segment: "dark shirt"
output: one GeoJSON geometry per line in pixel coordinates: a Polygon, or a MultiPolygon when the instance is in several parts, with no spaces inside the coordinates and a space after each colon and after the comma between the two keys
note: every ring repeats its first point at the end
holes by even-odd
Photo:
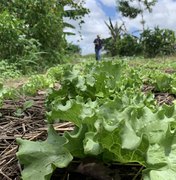
{"type": "Polygon", "coordinates": [[[94,41],[95,47],[95,49],[100,50],[102,47],[102,40],[100,38],[96,38],[94,41]]]}

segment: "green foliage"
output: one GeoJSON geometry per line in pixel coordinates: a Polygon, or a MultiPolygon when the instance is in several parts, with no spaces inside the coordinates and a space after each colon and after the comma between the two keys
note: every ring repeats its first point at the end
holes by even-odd
{"type": "Polygon", "coordinates": [[[141,13],[141,9],[136,8],[129,5],[129,1],[125,0],[126,1],[123,0],[118,2],[119,4],[118,5],[118,9],[122,14],[123,16],[132,18],[136,18],[139,13],[141,13]]]}
{"type": "MultiPolygon", "coordinates": [[[[105,61],[100,63],[92,62],[66,66],[62,69],[61,90],[51,89],[47,101],[47,120],[49,124],[59,121],[69,121],[75,124],[75,129],[71,132],[66,132],[61,136],[58,135],[51,125],[49,125],[48,138],[45,142],[33,142],[19,139],[17,140],[20,146],[17,155],[19,162],[25,166],[22,175],[22,179],[35,179],[36,177],[40,180],[49,179],[52,173],[56,167],[66,167],[73,157],[82,158],[88,156],[96,156],[106,162],[118,162],[125,163],[136,162],[144,166],[143,176],[144,180],[169,179],[174,179],[176,175],[175,150],[175,128],[174,124],[176,119],[176,108],[174,103],[172,106],[165,105],[157,107],[152,94],[143,94],[141,91],[142,80],[139,72],[132,69],[123,62],[119,61],[105,61]]],[[[168,85],[167,77],[163,76],[159,81],[167,81],[163,87],[168,85]]]]}
{"type": "Polygon", "coordinates": [[[0,39],[2,43],[1,42],[0,49],[0,59],[6,59],[6,61],[13,63],[17,63],[13,65],[16,66],[17,64],[18,69],[22,70],[23,72],[21,73],[25,74],[30,72],[31,67],[35,67],[32,69],[37,70],[38,62],[41,58],[40,47],[40,43],[36,40],[32,38],[30,38],[26,36],[27,32],[27,28],[24,22],[24,20],[20,20],[20,19],[14,16],[7,11],[4,11],[4,12],[0,14],[0,39]]]}
{"type": "Polygon", "coordinates": [[[75,45],[71,43],[69,43],[67,44],[66,53],[69,54],[73,55],[76,54],[81,54],[81,47],[80,49],[79,45],[75,45]]]}
{"type": "Polygon", "coordinates": [[[20,117],[24,116],[24,111],[33,106],[34,105],[34,101],[32,100],[27,100],[29,101],[25,101],[22,108],[18,108],[14,114],[15,116],[20,117]]]}
{"type": "Polygon", "coordinates": [[[53,86],[54,81],[54,77],[53,79],[51,78],[47,78],[45,75],[41,74],[37,74],[39,75],[34,75],[29,78],[28,83],[25,84],[21,87],[20,91],[24,92],[26,94],[35,94],[40,88],[40,90],[45,89],[46,89],[51,86],[53,86]]]}
{"type": "MultiPolygon", "coordinates": [[[[5,67],[5,74],[4,76],[2,72],[2,82],[0,82],[0,104],[2,103],[4,99],[16,99],[20,97],[22,95],[35,95],[39,90],[47,93],[47,89],[55,86],[56,83],[56,87],[61,78],[63,74],[64,68],[64,66],[68,66],[66,64],[64,65],[59,65],[55,67],[48,69],[47,73],[45,74],[39,74],[33,75],[28,78],[25,83],[16,88],[12,88],[7,86],[9,85],[5,85],[8,87],[3,87],[3,81],[4,83],[5,79],[10,78],[9,74],[13,75],[13,73],[16,73],[15,70],[16,69],[10,69],[9,73],[5,67]]],[[[17,109],[16,114],[17,115],[21,116],[26,108],[29,108],[32,104],[32,102],[30,101],[26,101],[28,102],[24,103],[23,108],[17,109]]],[[[16,75],[12,78],[15,78],[19,76],[18,74],[14,74],[16,75]]],[[[3,64],[2,68],[4,66],[3,64]]]]}
{"type": "MultiPolygon", "coordinates": [[[[145,1],[137,0],[128,0],[130,1],[124,0],[118,0],[117,2],[117,6],[118,10],[123,14],[121,15],[127,17],[132,18],[136,18],[140,13],[142,20],[141,18],[141,23],[143,26],[143,31],[141,35],[140,34],[141,44],[137,49],[139,49],[143,46],[143,53],[145,57],[154,57],[158,55],[168,55],[172,54],[175,50],[174,46],[175,42],[175,35],[173,31],[168,29],[159,29],[157,26],[154,30],[146,29],[145,28],[145,23],[144,16],[143,14],[145,10],[149,11],[151,14],[152,10],[152,7],[159,1],[155,0],[150,1],[146,0],[145,1]]],[[[130,38],[129,40],[129,45],[130,43],[130,38]]],[[[128,51],[127,54],[129,53],[128,51]]]]}
{"type": "Polygon", "coordinates": [[[171,89],[171,87],[173,79],[170,75],[164,74],[158,74],[160,73],[156,74],[155,83],[154,83],[156,91],[163,92],[169,92],[171,89]]]}
{"type": "Polygon", "coordinates": [[[154,6],[156,4],[157,0],[143,0],[145,1],[137,0],[128,0],[130,1],[124,0],[117,0],[117,5],[118,9],[122,14],[122,15],[126,17],[133,18],[133,19],[137,17],[138,14],[143,13],[144,10],[148,10],[150,13],[152,10],[152,6],[154,6]],[[141,5],[139,7],[135,6],[134,7],[134,3],[141,5]],[[143,5],[143,9],[142,7],[143,5]]]}
{"type": "Polygon", "coordinates": [[[42,180],[49,180],[51,176],[53,171],[58,167],[63,168],[68,166],[73,157],[70,153],[63,145],[67,143],[67,142],[66,138],[60,136],[55,132],[53,127],[51,125],[49,128],[48,136],[49,135],[46,141],[42,142],[32,142],[32,140],[29,144],[29,141],[25,140],[17,139],[18,144],[20,144],[20,150],[17,154],[18,158],[20,159],[20,163],[24,164],[25,169],[22,173],[22,176],[24,180],[31,180],[35,179],[42,180]],[[28,155],[27,159],[26,156],[26,152],[28,155]],[[30,165],[32,162],[33,166],[30,165]]]}
{"type": "Polygon", "coordinates": [[[47,78],[52,79],[54,78],[55,79],[58,81],[60,81],[62,77],[63,73],[64,70],[63,70],[65,66],[68,66],[64,64],[65,65],[58,65],[54,67],[52,67],[48,69],[46,74],[47,78]]]}
{"type": "Polygon", "coordinates": [[[120,47],[119,46],[120,40],[122,36],[126,30],[124,24],[118,25],[118,24],[117,22],[114,26],[112,23],[111,19],[109,17],[109,25],[106,21],[105,23],[109,30],[111,35],[111,37],[104,40],[103,42],[104,48],[107,52],[111,54],[111,56],[114,56],[119,55],[119,51],[120,47]]]}
{"type": "Polygon", "coordinates": [[[155,0],[128,0],[130,1],[124,0],[118,0],[116,1],[117,3],[117,10],[121,12],[122,16],[132,18],[130,19],[135,19],[139,15],[141,16],[141,20],[140,22],[142,26],[142,30],[144,31],[145,29],[145,22],[146,24],[144,17],[144,12],[147,11],[151,13],[152,11],[152,7],[159,1],[155,0]]]}
{"type": "Polygon", "coordinates": [[[107,26],[111,34],[111,37],[103,40],[104,48],[108,54],[109,54],[112,56],[132,56],[136,55],[141,54],[142,50],[141,44],[140,43],[137,37],[131,35],[126,32],[126,29],[124,24],[123,22],[120,26],[116,23],[117,24],[113,25],[111,20],[109,17],[109,25],[106,21],[105,23],[107,26]]]}
{"type": "Polygon", "coordinates": [[[50,55],[50,51],[54,52],[56,50],[60,51],[61,54],[63,51],[64,45],[63,47],[64,40],[62,36],[63,36],[63,28],[62,17],[63,7],[58,5],[54,0],[50,1],[45,1],[37,0],[33,1],[29,0],[17,0],[14,2],[12,2],[5,6],[1,6],[4,8],[7,8],[14,17],[17,17],[24,22],[24,26],[21,29],[21,31],[26,31],[25,35],[28,39],[32,38],[37,40],[41,45],[41,51],[44,51],[49,53],[50,55]]]}
{"type": "Polygon", "coordinates": [[[175,41],[176,39],[174,31],[167,29],[161,29],[157,27],[154,28],[154,30],[150,29],[145,30],[141,33],[139,38],[129,34],[126,31],[124,24],[120,26],[118,26],[117,22],[114,26],[112,23],[110,18],[109,20],[109,24],[105,22],[112,36],[108,38],[103,40],[104,48],[106,52],[112,56],[131,56],[143,54],[143,56],[147,58],[147,57],[152,58],[157,56],[170,55],[174,54],[175,50],[175,41]]]}
{"type": "Polygon", "coordinates": [[[19,77],[22,73],[19,69],[18,71],[17,64],[13,63],[14,64],[9,63],[5,60],[1,60],[3,61],[0,61],[0,71],[1,77],[0,77],[2,80],[6,79],[15,78],[19,77]]]}
{"type": "Polygon", "coordinates": [[[133,36],[129,34],[126,34],[120,39],[119,44],[119,55],[122,56],[136,56],[142,53],[142,48],[140,43],[138,37],[133,36]]]}
{"type": "Polygon", "coordinates": [[[152,7],[156,4],[157,0],[128,0],[130,1],[124,0],[117,0],[117,8],[122,14],[122,16],[127,17],[134,19],[135,18],[140,14],[141,16],[141,23],[143,27],[143,31],[145,29],[144,25],[145,25],[144,15],[144,11],[147,10],[148,12],[152,12],[152,7]]]}
{"type": "Polygon", "coordinates": [[[129,34],[125,34],[121,36],[119,36],[121,37],[115,40],[112,38],[108,38],[103,41],[104,47],[104,51],[105,49],[106,53],[111,55],[112,56],[136,56],[142,54],[142,46],[138,38],[129,34]]]}
{"type": "Polygon", "coordinates": [[[103,45],[104,49],[108,55],[113,56],[111,57],[119,55],[119,47],[117,42],[113,40],[115,39],[112,38],[110,37],[103,40],[103,45]]]}
{"type": "MultiPolygon", "coordinates": [[[[63,31],[65,24],[63,21],[63,17],[68,17],[71,19],[77,20],[81,23],[79,24],[83,23],[82,18],[84,15],[88,13],[87,9],[83,7],[84,0],[79,1],[79,3],[72,0],[66,0],[62,1],[50,0],[42,1],[44,0],[24,0],[6,1],[2,0],[0,3],[0,38],[1,42],[0,51],[0,58],[5,59],[9,59],[13,62],[19,62],[19,67],[25,71],[31,67],[38,71],[37,67],[39,63],[43,68],[48,62],[49,65],[55,63],[62,63],[63,56],[67,45],[65,38],[65,34],[63,31]],[[72,10],[64,10],[64,6],[70,7],[72,10]]],[[[70,25],[69,27],[74,27],[70,25]]],[[[68,22],[67,25],[68,28],[68,22]]]]}
{"type": "Polygon", "coordinates": [[[20,87],[20,88],[16,90],[18,92],[16,93],[24,94],[28,94],[32,95],[36,94],[38,90],[45,90],[54,86],[55,83],[59,83],[62,77],[64,69],[69,65],[65,64],[63,65],[59,65],[48,69],[46,73],[44,74],[36,74],[29,77],[27,82],[20,87]]]}
{"type": "Polygon", "coordinates": [[[161,29],[157,27],[153,30],[148,29],[144,31],[141,35],[141,42],[143,45],[144,51],[144,55],[147,57],[154,57],[158,55],[170,55],[174,52],[175,40],[175,35],[174,31],[167,29],[161,29]]]}
{"type": "MultiPolygon", "coordinates": [[[[0,83],[0,108],[2,106],[3,98],[4,91],[3,87],[3,83],[1,81],[0,83]]],[[[0,115],[1,117],[1,112],[0,115]]]]}
{"type": "MultiPolygon", "coordinates": [[[[24,21],[20,20],[14,16],[12,15],[7,11],[2,11],[4,12],[0,13],[0,41],[2,42],[0,46],[0,58],[3,59],[8,59],[15,56],[22,55],[23,51],[24,45],[23,39],[25,38],[25,34],[22,30],[22,28],[24,25],[24,21]]],[[[26,41],[27,43],[27,40],[26,41]]]]}

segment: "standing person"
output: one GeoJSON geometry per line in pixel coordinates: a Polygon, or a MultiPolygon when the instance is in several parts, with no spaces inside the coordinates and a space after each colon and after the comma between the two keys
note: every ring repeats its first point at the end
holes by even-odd
{"type": "Polygon", "coordinates": [[[102,45],[102,41],[99,35],[96,36],[98,37],[94,40],[93,44],[94,42],[95,48],[95,56],[97,61],[100,61],[101,59],[101,53],[102,45]]]}

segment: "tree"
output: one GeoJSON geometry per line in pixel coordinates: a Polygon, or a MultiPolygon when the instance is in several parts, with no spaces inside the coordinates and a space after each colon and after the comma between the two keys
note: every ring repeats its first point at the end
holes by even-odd
{"type": "Polygon", "coordinates": [[[142,54],[142,47],[139,41],[138,37],[134,36],[130,34],[124,34],[119,43],[119,55],[122,56],[136,56],[142,54]]]}
{"type": "Polygon", "coordinates": [[[160,29],[159,27],[155,27],[155,29],[153,30],[148,29],[144,31],[141,35],[141,43],[143,44],[144,52],[144,56],[149,57],[154,57],[158,55],[169,55],[173,53],[174,53],[175,49],[175,40],[176,42],[175,32],[171,30],[167,29],[160,29]]]}
{"type": "MultiPolygon", "coordinates": [[[[12,1],[8,0],[2,0],[0,3],[0,13],[4,13],[4,10],[8,12],[14,21],[23,22],[23,25],[17,29],[22,33],[17,35],[20,37],[21,35],[25,36],[25,39],[35,39],[40,45],[40,51],[45,52],[45,56],[50,57],[48,58],[54,57],[53,60],[55,60],[57,55],[62,56],[64,53],[66,45],[65,35],[63,31],[65,25],[63,19],[66,16],[72,19],[79,20],[81,21],[81,17],[83,17],[89,11],[83,7],[84,0],[80,0],[79,2],[75,2],[72,0],[16,0],[12,1]],[[64,10],[64,6],[70,6],[72,9],[68,12],[64,10]]],[[[19,39],[18,37],[15,39],[19,39]]]]}
{"type": "Polygon", "coordinates": [[[73,43],[68,43],[67,45],[66,52],[70,55],[76,54],[80,55],[81,53],[81,47],[80,49],[79,45],[71,44],[73,43]]]}
{"type": "Polygon", "coordinates": [[[110,18],[109,19],[109,23],[105,22],[110,32],[111,35],[112,36],[104,40],[104,48],[108,54],[109,53],[112,56],[117,56],[115,55],[124,56],[132,56],[137,55],[142,53],[142,48],[138,37],[132,35],[127,32],[124,22],[121,23],[121,25],[118,25],[117,21],[114,26],[110,18]]]}
{"type": "Polygon", "coordinates": [[[133,19],[137,17],[140,13],[141,17],[141,23],[144,31],[145,27],[144,12],[145,11],[152,12],[152,7],[156,4],[158,0],[117,0],[117,10],[121,12],[124,17],[128,17],[133,19]]]}
{"type": "Polygon", "coordinates": [[[104,39],[104,47],[107,52],[111,54],[111,56],[114,56],[119,55],[119,45],[122,34],[123,34],[127,31],[126,30],[124,23],[123,23],[120,25],[119,26],[117,22],[114,26],[111,20],[111,18],[109,18],[109,23],[105,22],[105,23],[109,30],[111,35],[111,37],[106,39],[105,41],[104,39]]]}

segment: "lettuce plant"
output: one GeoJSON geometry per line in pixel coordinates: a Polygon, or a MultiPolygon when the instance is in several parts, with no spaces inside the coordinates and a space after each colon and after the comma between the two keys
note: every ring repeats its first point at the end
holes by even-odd
{"type": "Polygon", "coordinates": [[[136,71],[135,71],[122,62],[105,61],[100,63],[91,63],[69,66],[65,68],[61,82],[61,90],[51,89],[47,99],[47,120],[49,125],[48,138],[45,142],[34,142],[20,139],[16,139],[20,146],[17,155],[19,162],[25,166],[21,176],[25,180],[31,180],[36,178],[40,180],[49,180],[53,171],[57,167],[67,167],[73,158],[83,158],[87,156],[95,156],[102,159],[102,161],[110,163],[114,162],[129,163],[133,162],[138,163],[145,167],[143,171],[143,179],[148,180],[175,179],[176,175],[176,163],[175,158],[176,154],[175,147],[175,120],[176,116],[175,105],[169,106],[165,105],[158,107],[151,93],[145,94],[141,92],[142,80],[136,71]],[[57,134],[51,125],[59,121],[71,121],[75,126],[74,130],[70,132],[66,132],[62,135],[57,134]]]}

